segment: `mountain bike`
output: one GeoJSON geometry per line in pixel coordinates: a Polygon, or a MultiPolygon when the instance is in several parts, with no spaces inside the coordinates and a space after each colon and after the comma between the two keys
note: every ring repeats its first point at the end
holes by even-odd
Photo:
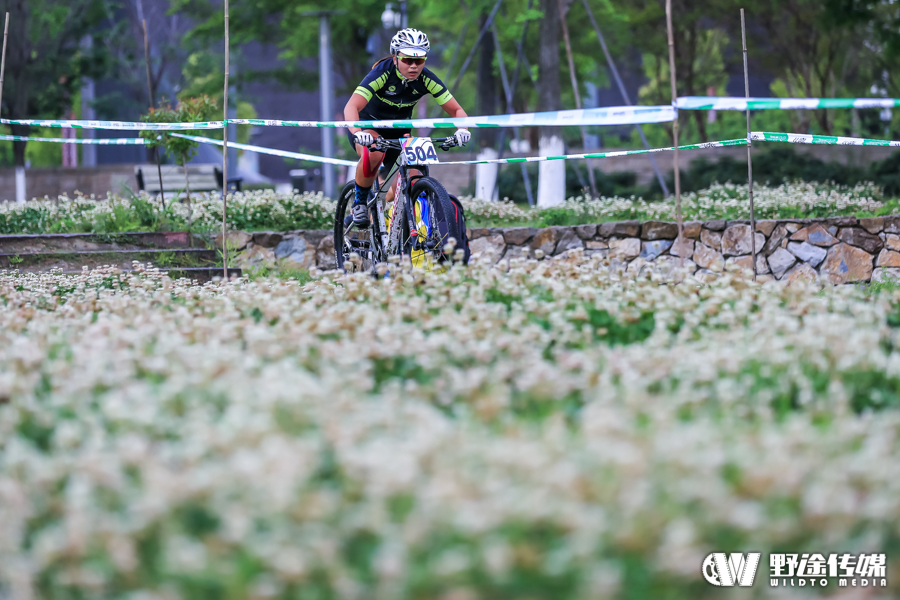
{"type": "Polygon", "coordinates": [[[366,229],[357,229],[347,217],[356,194],[353,180],[344,186],[338,201],[334,226],[334,243],[337,267],[346,271],[370,271],[377,274],[377,265],[389,262],[389,258],[398,256],[403,260],[408,260],[415,266],[444,263],[451,258],[455,240],[462,239],[455,214],[456,210],[443,184],[428,175],[428,165],[439,163],[434,144],[446,151],[458,145],[455,137],[439,138],[416,138],[410,137],[397,140],[376,139],[369,149],[383,152],[389,149],[401,150],[399,159],[384,182],[374,188],[367,205],[369,209],[371,226],[366,229]],[[391,207],[385,212],[385,199],[395,177],[399,177],[399,184],[391,207]],[[410,175],[413,167],[422,174],[410,175]]]}

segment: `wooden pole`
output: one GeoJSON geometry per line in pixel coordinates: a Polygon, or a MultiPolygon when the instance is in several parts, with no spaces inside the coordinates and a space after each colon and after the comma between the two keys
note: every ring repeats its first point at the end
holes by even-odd
{"type": "MultiPolygon", "coordinates": [[[[145,18],[142,22],[144,41],[146,71],[148,86],[148,97],[150,109],[154,108],[154,100],[152,88],[152,84],[149,47],[149,38],[145,18]]],[[[166,209],[164,193],[161,173],[160,156],[159,147],[153,149],[158,169],[159,189],[163,212],[164,214],[166,209]]]]}
{"type": "MultiPolygon", "coordinates": [[[[680,175],[678,147],[679,143],[678,122],[678,117],[677,112],[673,123],[673,131],[674,151],[673,155],[674,177],[676,201],[676,212],[678,235],[679,242],[681,242],[683,237],[683,220],[681,206],[681,198],[680,175]]],[[[674,39],[672,13],[672,0],[666,0],[666,10],[668,45],[669,51],[670,75],[672,104],[676,107],[677,101],[676,72],[675,67],[674,39]]]]}
{"type": "Polygon", "coordinates": [[[223,276],[226,281],[228,279],[227,252],[227,198],[228,176],[228,129],[227,125],[230,58],[229,51],[230,40],[229,33],[229,0],[225,0],[224,5],[225,37],[225,61],[224,84],[223,119],[226,123],[223,133],[223,189],[222,193],[223,207],[222,227],[223,276]]]}
{"type": "MultiPolygon", "coordinates": [[[[752,161],[751,142],[751,116],[748,103],[746,112],[747,130],[747,156],[751,229],[751,241],[753,277],[755,282],[757,278],[757,259],[755,239],[756,230],[754,204],[753,191],[752,161]]],[[[750,95],[749,90],[748,58],[746,38],[745,17],[745,12],[743,8],[740,9],[741,18],[744,74],[745,84],[745,96],[749,103],[750,95]]]]}
{"type": "Polygon", "coordinates": [[[2,53],[2,58],[0,58],[0,109],[2,109],[2,98],[5,69],[5,61],[7,45],[9,21],[9,12],[6,11],[2,53]]]}
{"type": "MultiPolygon", "coordinates": [[[[563,6],[563,0],[558,0],[557,2],[564,39],[570,73],[570,79],[575,99],[576,107],[579,111],[582,107],[581,98],[577,80],[569,33],[566,20],[566,12],[563,6]]],[[[597,188],[591,161],[588,159],[585,160],[588,172],[588,176],[591,192],[594,198],[598,197],[597,188]]],[[[580,126],[584,148],[584,152],[587,152],[587,138],[586,127],[580,126]]]]}

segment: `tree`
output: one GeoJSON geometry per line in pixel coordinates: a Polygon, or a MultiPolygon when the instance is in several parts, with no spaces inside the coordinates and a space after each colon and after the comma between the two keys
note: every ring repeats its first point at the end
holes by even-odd
{"type": "MultiPolygon", "coordinates": [[[[198,98],[189,98],[180,100],[174,109],[167,103],[163,103],[159,108],[152,108],[141,120],[151,123],[194,123],[208,121],[217,111],[217,104],[206,95],[198,98]]],[[[181,137],[175,137],[168,131],[149,131],[142,131],[140,135],[146,140],[146,144],[149,148],[165,150],[169,154],[179,159],[184,170],[186,198],[188,206],[188,229],[190,232],[192,221],[192,212],[188,174],[186,165],[196,152],[200,143],[181,137]]],[[[202,135],[201,131],[188,130],[179,132],[186,135],[202,135]]],[[[164,191],[160,190],[161,196],[164,191]]]]}
{"type": "MultiPolygon", "coordinates": [[[[51,0],[0,0],[0,15],[7,10],[10,14],[10,23],[2,106],[0,112],[5,118],[20,119],[34,118],[59,119],[72,107],[72,100],[83,76],[98,77],[105,73],[109,65],[108,56],[102,43],[82,44],[84,38],[102,39],[106,29],[104,23],[106,16],[103,0],[72,0],[62,3],[51,0]]],[[[16,166],[24,166],[26,142],[14,142],[14,158],[16,166]]],[[[30,127],[12,124],[11,128],[14,135],[28,136],[30,127]]]]}

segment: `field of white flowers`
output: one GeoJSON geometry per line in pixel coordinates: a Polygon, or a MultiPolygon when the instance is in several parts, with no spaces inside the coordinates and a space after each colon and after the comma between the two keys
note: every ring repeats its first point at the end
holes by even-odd
{"type": "MultiPolygon", "coordinates": [[[[105,199],[61,196],[55,199],[36,199],[24,204],[0,203],[0,234],[84,232],[112,233],[127,231],[166,230],[219,231],[222,219],[222,200],[218,194],[193,194],[191,203],[167,201],[142,194],[128,197],[111,194],[105,199]]],[[[462,200],[470,226],[546,225],[572,225],[627,220],[675,220],[676,209],[674,199],[650,201],[635,197],[571,198],[561,205],[548,208],[530,208],[507,200],[492,202],[464,196],[462,200]]],[[[757,186],[754,191],[757,218],[766,219],[844,216],[877,216],[900,213],[900,201],[884,197],[882,190],[871,184],[861,184],[853,187],[804,183],[786,183],[775,187],[757,186]]],[[[328,229],[332,227],[336,203],[319,193],[280,194],[271,190],[230,193],[228,200],[228,225],[230,229],[249,231],[269,230],[328,229]]],[[[749,190],[747,185],[716,184],[705,190],[684,194],[682,201],[684,220],[749,219],[749,190]]]]}
{"type": "MultiPolygon", "coordinates": [[[[709,551],[888,552],[889,589],[865,598],[894,597],[900,592],[900,293],[871,294],[853,287],[760,286],[732,272],[709,284],[660,270],[634,279],[576,252],[555,260],[451,268],[448,273],[400,272],[380,281],[364,275],[317,274],[313,282],[247,279],[198,285],[171,280],[150,268],[130,275],[103,269],[77,276],[0,274],[0,598],[204,598],[477,599],[550,598],[695,599],[724,597],[700,577],[701,562],[709,551]]],[[[728,590],[730,597],[810,598],[817,592],[770,595],[765,564],[754,588],[728,590]]]]}

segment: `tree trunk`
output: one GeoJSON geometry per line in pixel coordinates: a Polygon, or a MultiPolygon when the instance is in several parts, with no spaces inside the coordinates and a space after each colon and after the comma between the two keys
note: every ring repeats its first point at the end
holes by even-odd
{"type": "MultiPolygon", "coordinates": [[[[496,83],[497,79],[494,74],[493,61],[495,55],[494,38],[492,30],[488,29],[483,38],[480,46],[477,70],[477,85],[478,115],[494,115],[496,111],[498,97],[496,83]]],[[[479,128],[476,133],[479,145],[483,148],[488,147],[493,148],[496,144],[497,136],[495,128],[479,128]]],[[[485,25],[488,15],[482,14],[479,20],[479,29],[485,25]]]]}
{"type": "MultiPolygon", "coordinates": [[[[540,0],[540,8],[544,15],[540,23],[540,35],[538,111],[556,111],[561,109],[560,60],[560,37],[561,25],[557,0],[540,0]]],[[[538,206],[550,206],[563,203],[565,194],[565,161],[548,161],[539,163],[538,206]]],[[[539,153],[543,156],[557,154],[563,147],[562,132],[560,127],[541,127],[540,132],[539,153]]]]}

